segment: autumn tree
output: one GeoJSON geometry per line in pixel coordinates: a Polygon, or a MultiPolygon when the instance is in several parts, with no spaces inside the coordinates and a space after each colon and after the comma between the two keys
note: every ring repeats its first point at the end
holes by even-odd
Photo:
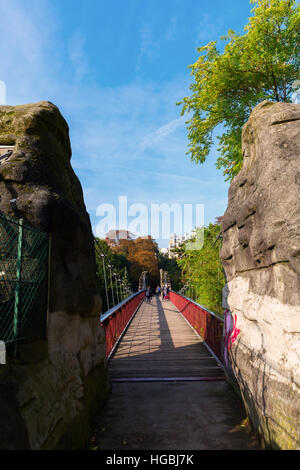
{"type": "Polygon", "coordinates": [[[197,49],[200,55],[196,62],[190,66],[194,81],[190,87],[192,94],[177,104],[182,105],[182,114],[187,113],[192,117],[187,121],[189,145],[188,153],[194,162],[204,163],[213,143],[213,132],[216,128],[222,132],[218,137],[220,155],[217,161],[217,168],[224,168],[224,174],[229,181],[238,173],[242,165],[241,136],[242,127],[247,120],[253,107],[263,100],[290,102],[293,82],[299,77],[300,53],[300,5],[294,0],[250,0],[255,6],[251,11],[252,15],[244,29],[244,34],[238,34],[231,30],[220,39],[225,45],[222,52],[215,41],[197,49]]]}
{"type": "Polygon", "coordinates": [[[119,238],[117,233],[113,235],[108,243],[113,253],[119,256],[118,260],[120,261],[122,256],[127,261],[128,267],[129,279],[135,291],[138,287],[139,277],[143,271],[148,271],[149,275],[149,280],[154,287],[159,281],[158,261],[157,257],[158,249],[157,243],[149,236],[136,238],[131,233],[128,237],[119,238]]]}
{"type": "Polygon", "coordinates": [[[158,252],[158,247],[155,241],[149,236],[147,237],[139,237],[133,241],[131,249],[128,253],[128,259],[131,263],[130,275],[133,282],[137,282],[137,273],[139,278],[142,271],[148,271],[149,275],[149,280],[153,287],[159,282],[159,274],[157,254],[158,252]]]}

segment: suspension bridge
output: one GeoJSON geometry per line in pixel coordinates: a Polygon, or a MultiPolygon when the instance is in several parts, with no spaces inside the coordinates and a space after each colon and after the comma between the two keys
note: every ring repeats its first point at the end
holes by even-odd
{"type": "MultiPolygon", "coordinates": [[[[103,450],[146,449],[258,449],[258,444],[245,425],[245,412],[241,401],[227,381],[226,354],[239,331],[227,326],[222,318],[184,295],[187,286],[177,293],[170,289],[167,300],[156,294],[151,300],[145,296],[148,285],[147,271],[142,271],[137,292],[133,292],[125,272],[118,270],[107,255],[96,242],[96,252],[103,270],[102,274],[105,312],[101,315],[100,322],[105,332],[106,352],[112,386],[112,392],[97,419],[96,428],[91,435],[87,446],[103,450]]],[[[8,348],[15,347],[20,340],[44,338],[47,319],[40,314],[47,308],[49,237],[20,220],[13,220],[1,214],[1,226],[0,319],[0,336],[8,348]]],[[[170,279],[166,272],[161,271],[161,287],[170,286],[170,279]]]]}
{"type": "Polygon", "coordinates": [[[106,342],[106,351],[112,385],[112,393],[106,404],[99,414],[88,444],[90,448],[107,450],[152,449],[162,450],[173,449],[234,449],[239,450],[259,448],[258,443],[245,424],[246,416],[240,399],[226,380],[226,369],[223,358],[223,348],[228,348],[234,339],[235,332],[231,331],[224,336],[224,323],[222,318],[181,294],[170,290],[167,301],[157,294],[150,300],[145,297],[146,278],[144,273],[143,279],[140,283],[141,290],[132,294],[100,317],[105,332],[106,342]]]}
{"type": "Polygon", "coordinates": [[[101,316],[101,324],[105,332],[106,352],[113,392],[98,417],[97,431],[93,431],[88,444],[93,449],[115,450],[120,449],[162,449],[258,449],[258,443],[245,424],[246,416],[241,399],[229,384],[226,363],[227,353],[239,332],[221,317],[186,296],[187,292],[192,295],[191,287],[187,284],[177,293],[171,290],[171,280],[167,271],[160,270],[160,280],[161,294],[148,298],[146,293],[149,283],[147,270],[141,273],[137,292],[133,292],[127,277],[116,268],[99,243],[95,239],[96,255],[101,261],[106,310],[101,316]],[[168,300],[164,299],[165,286],[169,289],[168,300]]]}

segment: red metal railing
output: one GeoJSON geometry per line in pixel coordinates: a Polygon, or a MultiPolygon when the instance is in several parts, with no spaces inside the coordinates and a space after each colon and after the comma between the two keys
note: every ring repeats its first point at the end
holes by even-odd
{"type": "Polygon", "coordinates": [[[143,300],[145,296],[145,290],[136,293],[131,296],[102,315],[100,320],[105,332],[106,344],[106,357],[109,358],[127,326],[143,300]]]}
{"type": "Polygon", "coordinates": [[[205,309],[195,302],[177,293],[170,291],[169,293],[169,297],[172,302],[201,337],[218,358],[223,362],[222,349],[223,326],[224,322],[222,318],[210,311],[205,309]]]}

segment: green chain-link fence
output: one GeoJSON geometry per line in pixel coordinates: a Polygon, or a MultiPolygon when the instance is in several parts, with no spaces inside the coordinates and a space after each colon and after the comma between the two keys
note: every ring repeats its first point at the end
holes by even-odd
{"type": "Polygon", "coordinates": [[[48,285],[48,265],[49,235],[39,231],[21,219],[14,220],[0,212],[0,339],[6,343],[13,343],[22,339],[30,340],[44,337],[45,333],[47,313],[48,285]]]}

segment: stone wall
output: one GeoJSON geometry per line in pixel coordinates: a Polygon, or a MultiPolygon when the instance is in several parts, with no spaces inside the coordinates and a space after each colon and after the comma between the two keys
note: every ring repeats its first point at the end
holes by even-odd
{"type": "Polygon", "coordinates": [[[87,435],[90,416],[104,401],[109,391],[109,382],[105,354],[104,333],[99,323],[101,308],[101,298],[98,294],[93,239],[90,221],[84,203],[81,185],[70,164],[71,153],[68,126],[57,107],[47,101],[38,103],[20,106],[0,106],[0,145],[14,145],[14,153],[0,167],[0,210],[13,217],[22,217],[39,229],[51,233],[50,290],[47,335],[47,340],[20,346],[18,358],[9,360],[8,366],[0,366],[0,447],[5,449],[26,448],[36,449],[79,448],[83,446],[87,435]],[[16,199],[16,203],[12,206],[11,199],[16,199]]]}
{"type": "Polygon", "coordinates": [[[283,449],[300,449],[300,397],[299,393],[300,379],[300,346],[299,342],[300,322],[300,105],[264,101],[254,109],[243,129],[242,140],[244,161],[242,170],[234,179],[229,189],[228,206],[223,219],[223,245],[221,256],[227,279],[227,302],[232,315],[237,317],[237,327],[240,331],[230,351],[231,366],[238,381],[248,414],[254,427],[262,438],[266,446],[283,449]]]}

